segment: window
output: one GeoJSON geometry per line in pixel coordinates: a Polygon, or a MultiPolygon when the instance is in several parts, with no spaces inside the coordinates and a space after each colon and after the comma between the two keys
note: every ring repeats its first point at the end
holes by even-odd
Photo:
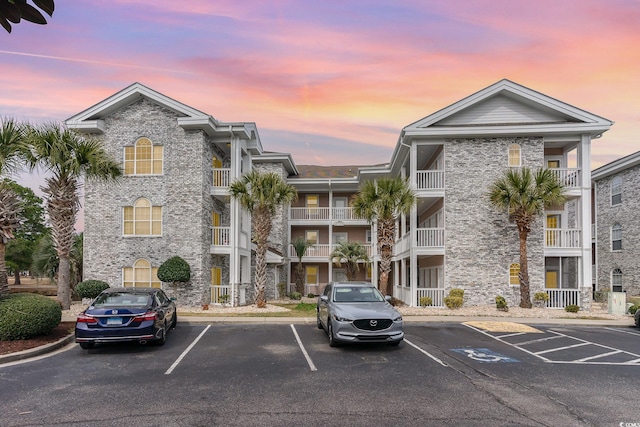
{"type": "Polygon", "coordinates": [[[512,286],[518,286],[520,283],[519,277],[520,269],[520,264],[518,263],[511,263],[509,269],[509,284],[512,286]]]}
{"type": "Polygon", "coordinates": [[[136,261],[132,267],[127,267],[123,268],[123,287],[150,287],[159,288],[161,287],[161,283],[157,276],[158,268],[151,267],[150,262],[144,259],[141,259],[136,261]]]}
{"type": "Polygon", "coordinates": [[[622,200],[622,179],[619,177],[614,177],[611,182],[611,206],[621,204],[622,200]]]}
{"type": "Polygon", "coordinates": [[[305,240],[306,240],[312,244],[314,244],[314,245],[318,243],[318,238],[319,232],[316,230],[306,230],[305,233],[305,240]]]}
{"type": "Polygon", "coordinates": [[[615,292],[622,292],[622,273],[621,269],[617,268],[612,271],[611,275],[611,279],[612,291],[615,292]]]}
{"type": "Polygon", "coordinates": [[[365,232],[365,243],[370,244],[372,243],[372,231],[371,229],[367,229],[365,232]]]}
{"type": "Polygon", "coordinates": [[[128,206],[124,207],[124,235],[149,236],[153,235],[158,236],[162,234],[162,207],[158,206],[152,206],[148,199],[142,198],[136,201],[133,206],[128,206]]]}
{"type": "Polygon", "coordinates": [[[124,148],[124,175],[159,175],[163,173],[163,146],[159,145],[153,145],[149,139],[144,137],[137,140],[133,146],[128,146],[124,148]]]}
{"type": "Polygon", "coordinates": [[[316,194],[308,194],[305,199],[306,201],[306,207],[309,215],[309,219],[319,219],[320,212],[318,208],[319,208],[319,196],[316,194]]]}
{"type": "Polygon", "coordinates": [[[348,233],[346,232],[341,232],[339,233],[333,233],[333,241],[334,245],[338,245],[339,244],[348,242],[348,233]]]}
{"type": "Polygon", "coordinates": [[[318,283],[318,266],[306,266],[305,269],[305,284],[310,285],[317,285],[318,283]]]}
{"type": "Polygon", "coordinates": [[[510,144],[508,150],[508,166],[511,167],[517,167],[521,166],[521,148],[519,144],[510,144]]]}
{"type": "Polygon", "coordinates": [[[616,223],[612,226],[611,233],[612,245],[612,249],[613,251],[617,251],[622,250],[622,227],[621,225],[616,223]]]}

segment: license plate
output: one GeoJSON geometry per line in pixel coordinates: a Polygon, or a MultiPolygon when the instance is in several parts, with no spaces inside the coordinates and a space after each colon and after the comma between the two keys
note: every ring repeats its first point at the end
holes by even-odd
{"type": "Polygon", "coordinates": [[[107,318],[107,325],[121,325],[122,323],[122,317],[111,317],[107,318]]]}

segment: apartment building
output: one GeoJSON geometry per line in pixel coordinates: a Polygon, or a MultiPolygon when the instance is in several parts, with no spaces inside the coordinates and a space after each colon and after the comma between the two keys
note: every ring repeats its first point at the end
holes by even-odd
{"type": "Polygon", "coordinates": [[[594,240],[593,276],[594,290],[604,291],[625,292],[629,295],[640,295],[640,266],[638,262],[640,255],[640,223],[637,212],[640,208],[640,152],[636,152],[595,169],[592,173],[594,214],[593,218],[594,240]]]}
{"type": "Polygon", "coordinates": [[[493,304],[496,295],[504,295],[512,306],[518,302],[519,245],[517,231],[506,216],[491,208],[487,194],[490,185],[512,167],[551,168],[567,188],[568,202],[547,212],[544,219],[535,224],[528,238],[529,268],[532,291],[547,291],[551,308],[570,304],[589,305],[591,293],[591,198],[590,143],[611,127],[613,122],[507,80],[502,80],[403,128],[389,162],[376,165],[330,166],[296,165],[291,154],[265,151],[254,122],[223,122],[137,83],[65,121],[69,127],[98,136],[114,156],[123,160],[125,175],[118,186],[87,182],[85,192],[85,277],[128,286],[163,286],[155,274],[159,265],[171,256],[182,256],[192,267],[192,282],[172,290],[183,304],[217,303],[226,299],[237,305],[253,301],[251,219],[228,194],[228,184],[252,168],[277,172],[298,190],[299,200],[279,212],[270,241],[267,298],[277,296],[279,283],[292,284],[297,257],[290,243],[299,236],[314,243],[302,257],[307,292],[318,293],[328,281],[344,279],[344,271],[329,260],[330,251],[342,241],[359,241],[368,248],[372,263],[359,271],[359,279],[378,281],[378,255],[375,226],[352,214],[351,200],[362,182],[384,176],[406,177],[419,198],[412,212],[398,220],[391,279],[395,297],[416,306],[421,296],[430,296],[435,305],[441,305],[444,295],[453,287],[465,289],[466,304],[493,304]]]}

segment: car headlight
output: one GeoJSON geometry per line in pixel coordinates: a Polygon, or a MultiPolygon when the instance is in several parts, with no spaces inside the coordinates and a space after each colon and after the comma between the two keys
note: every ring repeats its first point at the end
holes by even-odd
{"type": "Polygon", "coordinates": [[[354,320],[349,318],[340,316],[336,314],[333,314],[333,316],[336,321],[343,322],[351,322],[354,320]]]}
{"type": "Polygon", "coordinates": [[[399,316],[393,319],[394,322],[398,322],[402,321],[402,316],[399,316]]]}

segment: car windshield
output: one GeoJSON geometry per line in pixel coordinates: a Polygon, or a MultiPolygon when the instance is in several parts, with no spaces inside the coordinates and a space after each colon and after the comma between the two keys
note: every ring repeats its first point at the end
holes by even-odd
{"type": "Polygon", "coordinates": [[[335,287],[334,292],[334,302],[383,302],[384,298],[376,288],[372,287],[335,287]]]}
{"type": "Polygon", "coordinates": [[[117,306],[121,307],[126,306],[138,307],[143,306],[147,306],[150,302],[151,295],[144,293],[103,293],[97,297],[93,304],[94,307],[109,306],[117,306]]]}

